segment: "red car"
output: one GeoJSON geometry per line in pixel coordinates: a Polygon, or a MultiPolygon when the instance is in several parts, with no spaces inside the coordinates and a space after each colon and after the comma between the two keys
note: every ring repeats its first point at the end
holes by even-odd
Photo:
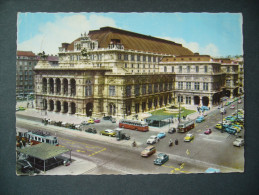
{"type": "Polygon", "coordinates": [[[212,133],[211,129],[207,129],[204,133],[204,134],[208,134],[207,135],[212,133]]]}
{"type": "Polygon", "coordinates": [[[235,107],[235,105],[231,105],[231,107],[229,108],[234,109],[235,107]]]}
{"type": "Polygon", "coordinates": [[[100,123],[100,119],[96,118],[94,120],[95,123],[100,123]]]}

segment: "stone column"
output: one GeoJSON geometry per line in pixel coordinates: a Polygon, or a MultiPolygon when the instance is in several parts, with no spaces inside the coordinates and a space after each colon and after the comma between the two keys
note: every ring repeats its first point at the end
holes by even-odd
{"type": "Polygon", "coordinates": [[[57,112],[57,101],[54,101],[54,111],[57,112]]]}
{"type": "Polygon", "coordinates": [[[51,108],[50,105],[50,101],[47,100],[47,108],[49,112],[51,108]]]}
{"type": "Polygon", "coordinates": [[[57,86],[55,85],[57,85],[56,78],[53,79],[54,89],[54,95],[57,95],[56,90],[57,90],[57,86]]]}
{"type": "Polygon", "coordinates": [[[135,101],[133,99],[131,106],[131,113],[133,116],[136,112],[135,111],[135,101]]]}
{"type": "Polygon", "coordinates": [[[64,113],[64,107],[63,103],[65,102],[61,101],[60,104],[61,102],[61,111],[59,112],[64,113]]]}
{"type": "Polygon", "coordinates": [[[68,114],[71,114],[72,112],[71,106],[71,102],[68,102],[68,114]]]}
{"type": "Polygon", "coordinates": [[[49,78],[47,78],[47,94],[50,94],[50,85],[49,78]]]}

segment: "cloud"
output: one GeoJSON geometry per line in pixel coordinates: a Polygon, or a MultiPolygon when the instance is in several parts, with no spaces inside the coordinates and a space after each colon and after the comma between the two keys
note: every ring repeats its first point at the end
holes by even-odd
{"type": "Polygon", "coordinates": [[[163,37],[163,39],[165,39],[173,41],[177,43],[179,43],[183,45],[183,47],[185,47],[189,49],[193,52],[197,52],[204,55],[209,55],[213,57],[219,57],[219,51],[216,45],[212,43],[210,43],[206,45],[203,47],[200,46],[199,43],[195,42],[186,42],[183,38],[179,38],[163,37]]]}
{"type": "Polygon", "coordinates": [[[58,47],[60,47],[63,42],[71,43],[71,42],[80,37],[80,34],[86,32],[87,34],[89,30],[94,30],[104,26],[109,26],[116,27],[115,21],[112,19],[107,17],[94,15],[90,15],[89,20],[86,16],[79,14],[75,15],[62,17],[57,17],[55,21],[46,23],[40,26],[39,30],[39,34],[36,35],[30,39],[23,42],[17,44],[18,50],[31,51],[38,53],[44,51],[48,54],[58,54],[58,47]]]}

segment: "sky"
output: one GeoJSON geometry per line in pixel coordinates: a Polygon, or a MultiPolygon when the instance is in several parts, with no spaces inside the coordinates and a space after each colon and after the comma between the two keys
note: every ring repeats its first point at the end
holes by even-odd
{"type": "Polygon", "coordinates": [[[58,54],[58,48],[65,42],[70,43],[80,37],[81,33],[87,32],[90,30],[97,30],[105,26],[109,26],[146,35],[170,40],[180,44],[194,52],[215,57],[222,57],[239,55],[243,55],[243,38],[242,31],[243,19],[241,13],[160,13],[156,12],[136,13],[96,13],[92,12],[86,13],[40,13],[26,13],[17,13],[17,50],[32,51],[36,54],[43,51],[47,54],[54,55],[58,54]]]}

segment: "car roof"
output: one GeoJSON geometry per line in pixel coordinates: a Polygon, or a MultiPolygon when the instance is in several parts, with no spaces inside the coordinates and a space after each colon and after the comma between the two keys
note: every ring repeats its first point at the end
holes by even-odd
{"type": "Polygon", "coordinates": [[[154,146],[148,146],[144,149],[148,149],[155,148],[154,146]]]}

